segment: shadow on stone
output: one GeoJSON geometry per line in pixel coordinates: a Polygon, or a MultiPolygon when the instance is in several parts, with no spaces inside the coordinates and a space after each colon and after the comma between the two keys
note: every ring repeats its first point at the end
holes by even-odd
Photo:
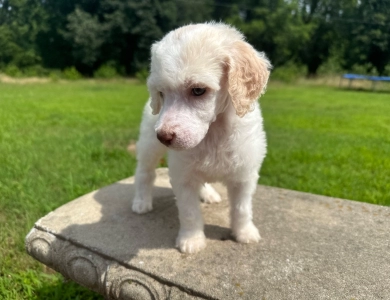
{"type": "MultiPolygon", "coordinates": [[[[154,187],[154,199],[153,210],[145,214],[139,215],[131,211],[131,203],[134,193],[134,186],[130,183],[117,183],[96,191],[89,199],[75,200],[74,205],[68,204],[56,211],[57,216],[60,209],[63,209],[64,219],[76,217],[76,220],[65,227],[59,228],[58,234],[69,240],[92,249],[98,253],[103,253],[117,259],[122,262],[127,263],[142,250],[151,249],[170,249],[175,252],[175,241],[179,228],[178,213],[174,196],[170,188],[160,187],[154,187]]],[[[208,240],[230,240],[230,228],[211,224],[205,224],[205,233],[208,240]]],[[[225,216],[228,209],[226,205],[214,204],[225,208],[225,216]]],[[[202,204],[203,207],[208,207],[213,205],[202,204]]]]}

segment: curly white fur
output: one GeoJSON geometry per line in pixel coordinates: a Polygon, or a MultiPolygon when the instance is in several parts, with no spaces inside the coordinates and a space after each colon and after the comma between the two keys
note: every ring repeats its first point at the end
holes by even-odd
{"type": "Polygon", "coordinates": [[[161,157],[168,151],[169,173],[179,212],[180,228],[176,244],[182,252],[193,253],[205,248],[206,242],[203,227],[199,196],[207,202],[220,202],[220,196],[207,182],[222,181],[228,187],[228,194],[231,205],[231,226],[233,235],[239,243],[259,242],[260,235],[252,220],[252,196],[256,188],[259,170],[266,153],[266,140],[257,98],[265,91],[271,66],[264,54],[258,52],[245,42],[242,34],[230,26],[218,22],[184,26],[167,34],[163,39],[152,46],[151,71],[148,81],[148,86],[151,97],[145,107],[137,149],[136,192],[132,208],[135,213],[146,213],[152,209],[152,187],[155,176],[155,167],[161,157]],[[204,94],[196,96],[193,89],[204,89],[204,94]]]}

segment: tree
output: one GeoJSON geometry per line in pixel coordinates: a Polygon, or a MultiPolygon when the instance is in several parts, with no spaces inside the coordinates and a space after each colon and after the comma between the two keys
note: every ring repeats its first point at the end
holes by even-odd
{"type": "Polygon", "coordinates": [[[63,34],[64,38],[69,42],[72,48],[72,54],[74,65],[76,65],[85,72],[91,73],[94,69],[96,63],[100,57],[101,48],[106,38],[104,27],[98,20],[96,16],[92,16],[88,13],[78,8],[67,16],[68,22],[66,26],[67,30],[63,34]]]}
{"type": "Polygon", "coordinates": [[[37,35],[40,29],[44,25],[46,18],[45,12],[39,4],[39,0],[15,0],[11,1],[3,0],[0,3],[0,65],[13,64],[22,68],[41,63],[40,55],[37,51],[36,42],[37,35]]]}
{"type": "Polygon", "coordinates": [[[390,62],[390,4],[385,1],[375,0],[363,0],[357,2],[346,10],[344,16],[344,23],[342,29],[342,35],[345,40],[345,44],[343,56],[344,60],[344,67],[347,69],[352,69],[354,65],[363,65],[367,66],[367,72],[371,72],[374,67],[379,75],[383,74],[386,67],[390,62]]]}
{"type": "Polygon", "coordinates": [[[179,26],[213,20],[223,20],[236,26],[247,36],[249,42],[268,55],[276,67],[292,63],[306,66],[308,75],[314,77],[320,66],[332,56],[340,57],[340,63],[345,69],[352,70],[356,65],[365,66],[368,72],[373,71],[383,75],[390,63],[390,6],[387,0],[201,0],[192,1],[176,0],[0,0],[0,67],[13,64],[21,68],[39,64],[49,68],[64,68],[74,66],[85,74],[91,74],[104,63],[114,66],[125,74],[134,74],[137,70],[147,68],[152,43],[162,38],[165,33],[179,26]]]}
{"type": "MultiPolygon", "coordinates": [[[[160,3],[157,1],[138,1],[134,0],[130,1],[111,0],[107,0],[102,3],[101,14],[103,23],[104,22],[108,32],[108,37],[104,48],[104,52],[107,58],[117,61],[125,67],[126,73],[132,73],[136,70],[146,66],[149,55],[150,45],[156,40],[160,39],[163,33],[157,22],[157,17],[160,9],[160,3]]],[[[172,23],[166,15],[159,14],[159,17],[163,20],[167,19],[168,24],[172,23]]]]}
{"type": "Polygon", "coordinates": [[[265,52],[272,62],[275,67],[280,66],[290,62],[298,62],[298,50],[302,44],[309,40],[311,31],[311,27],[303,23],[298,12],[298,8],[295,3],[287,3],[283,1],[253,1],[254,7],[245,6],[237,7],[234,15],[227,20],[239,28],[245,35],[250,43],[257,49],[265,52]]]}

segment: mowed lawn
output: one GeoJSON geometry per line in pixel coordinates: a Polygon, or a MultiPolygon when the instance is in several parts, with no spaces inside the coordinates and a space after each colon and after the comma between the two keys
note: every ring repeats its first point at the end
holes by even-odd
{"type": "MultiPolygon", "coordinates": [[[[35,221],[53,209],[83,194],[134,174],[135,159],[126,149],[130,141],[137,138],[142,109],[147,97],[147,91],[144,85],[124,80],[111,82],[80,81],[37,84],[0,84],[0,299],[103,299],[71,283],[64,283],[59,275],[55,274],[25,254],[24,238],[35,221]]],[[[268,138],[268,155],[261,171],[260,184],[286,188],[384,205],[390,205],[390,94],[356,91],[317,86],[271,84],[265,96],[260,99],[268,138]]]]}
{"type": "Polygon", "coordinates": [[[383,205],[390,205],[390,93],[378,93],[367,91],[342,90],[334,87],[298,86],[270,85],[266,95],[260,100],[262,108],[268,139],[268,155],[262,168],[260,184],[275,186],[302,191],[383,205]]]}
{"type": "Polygon", "coordinates": [[[79,81],[79,82],[16,85],[0,84],[0,282],[0,299],[102,299],[92,292],[88,292],[74,284],[64,283],[60,276],[46,275],[47,271],[41,264],[37,263],[24,252],[24,238],[36,220],[57,207],[83,194],[133,174],[136,160],[125,150],[130,140],[136,139],[143,105],[147,98],[146,86],[122,82],[111,83],[79,81]]]}

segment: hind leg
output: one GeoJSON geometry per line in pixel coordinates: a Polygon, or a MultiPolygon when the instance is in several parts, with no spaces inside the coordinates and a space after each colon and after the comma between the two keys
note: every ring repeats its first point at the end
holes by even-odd
{"type": "Polygon", "coordinates": [[[200,194],[200,198],[204,201],[203,202],[211,204],[213,203],[217,203],[221,202],[221,197],[218,193],[210,184],[206,183],[201,187],[199,194],[200,194]]]}

